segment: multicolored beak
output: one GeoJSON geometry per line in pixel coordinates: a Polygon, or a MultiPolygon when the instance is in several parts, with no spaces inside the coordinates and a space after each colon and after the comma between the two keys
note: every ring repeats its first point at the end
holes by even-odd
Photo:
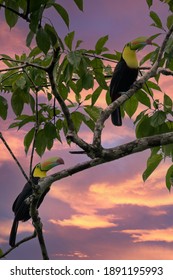
{"type": "Polygon", "coordinates": [[[146,45],[151,45],[153,44],[151,38],[152,37],[139,37],[135,39],[129,43],[131,50],[139,50],[143,49],[146,45]]]}
{"type": "Polygon", "coordinates": [[[44,161],[40,164],[40,167],[41,171],[46,171],[46,172],[53,168],[53,167],[57,166],[61,164],[64,164],[64,160],[62,158],[58,157],[52,157],[44,161]]]}

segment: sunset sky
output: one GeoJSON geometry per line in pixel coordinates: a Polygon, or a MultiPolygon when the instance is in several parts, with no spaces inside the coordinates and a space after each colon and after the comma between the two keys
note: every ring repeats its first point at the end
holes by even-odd
{"type": "MultiPolygon", "coordinates": [[[[40,214],[44,227],[45,238],[50,258],[57,259],[173,259],[173,194],[166,189],[165,182],[165,174],[171,163],[168,160],[161,164],[148,180],[144,183],[142,179],[142,173],[145,169],[149,151],[134,155],[87,170],[53,184],[52,188],[40,208],[40,214]]],[[[75,38],[84,40],[82,47],[93,48],[99,37],[109,34],[109,40],[107,45],[111,53],[115,50],[121,51],[125,43],[139,36],[151,36],[159,31],[150,25],[151,21],[147,5],[145,0],[122,1],[118,0],[84,0],[84,13],[80,12],[71,0],[56,1],[65,6],[70,15],[70,31],[76,30],[75,38]]],[[[0,246],[5,252],[9,247],[8,242],[9,234],[13,218],[12,205],[14,200],[25,184],[25,179],[1,141],[0,143],[0,246]]],[[[1,9],[0,14],[1,27],[0,36],[0,54],[4,53],[13,57],[15,53],[20,54],[28,51],[25,45],[27,26],[21,20],[17,26],[10,31],[4,20],[3,12],[1,9]]],[[[119,128],[112,126],[111,121],[107,120],[103,135],[103,147],[110,147],[131,141],[135,139],[134,126],[132,121],[127,118],[123,122],[123,126],[119,128]]],[[[0,121],[0,130],[27,173],[30,159],[25,155],[22,140],[26,132],[25,128],[18,131],[14,129],[8,130],[9,123],[13,120],[11,113],[7,122],[0,121]]],[[[66,165],[55,168],[53,172],[70,167],[87,159],[85,155],[73,155],[69,153],[70,148],[65,144],[56,143],[51,152],[46,152],[43,159],[56,155],[62,156],[66,165]]],[[[7,259],[41,259],[38,241],[34,239],[22,245],[7,256],[7,259]]],[[[68,32],[62,20],[58,18],[56,13],[52,12],[47,14],[55,25],[62,39],[68,32]]],[[[31,221],[19,225],[17,241],[33,232],[31,221]]],[[[165,6],[160,1],[156,0],[153,9],[158,12],[164,23],[169,13],[165,6]]],[[[172,80],[164,77],[161,84],[163,91],[173,97],[172,88],[172,80]]],[[[83,127],[80,135],[88,142],[91,138],[91,134],[83,127]]],[[[99,102],[105,107],[105,101],[103,97],[99,102]]],[[[36,163],[41,160],[35,155],[34,162],[36,163]]],[[[0,68],[4,67],[0,63],[0,68]]],[[[147,48],[143,51],[147,52],[147,48]]]]}

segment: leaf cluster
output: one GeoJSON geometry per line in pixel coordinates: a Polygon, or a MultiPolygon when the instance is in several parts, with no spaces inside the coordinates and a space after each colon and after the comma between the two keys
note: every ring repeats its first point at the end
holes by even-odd
{"type": "MultiPolygon", "coordinates": [[[[107,47],[108,35],[102,37],[97,40],[94,47],[90,49],[82,48],[83,40],[75,38],[75,31],[68,32],[65,38],[61,38],[58,30],[51,21],[46,19],[44,15],[47,10],[56,12],[68,29],[70,22],[68,10],[54,0],[40,0],[36,1],[16,0],[0,0],[0,6],[4,11],[6,21],[10,28],[14,28],[20,17],[28,23],[29,32],[26,38],[26,45],[30,49],[28,54],[17,55],[13,58],[5,54],[1,54],[1,59],[6,68],[1,70],[0,85],[1,92],[0,99],[0,116],[4,121],[8,116],[8,109],[11,107],[16,119],[10,124],[10,129],[27,129],[24,139],[24,146],[27,154],[33,144],[38,155],[42,156],[46,149],[51,150],[56,141],[62,142],[63,136],[68,137],[68,120],[54,94],[50,79],[50,70],[56,83],[57,92],[67,108],[76,134],[80,133],[82,126],[86,125],[89,131],[94,132],[95,125],[103,109],[98,106],[100,100],[104,96],[106,105],[110,105],[109,84],[113,69],[122,54],[117,51],[111,54],[107,47]],[[58,53],[55,64],[55,53],[58,53]]],[[[134,121],[136,137],[140,138],[173,131],[172,119],[173,115],[172,108],[172,100],[168,93],[162,91],[160,84],[161,73],[158,73],[153,79],[148,80],[146,84],[121,106],[122,117],[128,116],[134,121]]],[[[143,175],[145,181],[166,157],[172,160],[172,144],[152,149],[147,163],[147,167],[143,175]]],[[[150,38],[155,40],[171,29],[173,22],[172,12],[167,18],[165,27],[161,18],[152,8],[153,0],[146,0],[149,10],[149,15],[152,21],[151,25],[160,30],[150,38]]],[[[164,67],[171,71],[173,70],[173,36],[170,36],[159,66],[164,67]]],[[[151,66],[156,62],[160,48],[156,42],[152,51],[144,56],[140,62],[140,67],[151,66]]],[[[83,0],[74,0],[73,2],[79,10],[83,12],[83,0]]],[[[161,1],[168,6],[170,13],[173,9],[172,1],[161,1]]],[[[170,188],[170,169],[167,176],[166,185],[170,188]]],[[[72,141],[67,137],[68,144],[72,141]]]]}

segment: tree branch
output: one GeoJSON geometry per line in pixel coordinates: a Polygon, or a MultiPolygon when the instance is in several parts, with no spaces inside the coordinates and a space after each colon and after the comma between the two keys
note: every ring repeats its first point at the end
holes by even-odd
{"type": "Polygon", "coordinates": [[[25,14],[21,13],[20,13],[12,8],[7,6],[3,4],[0,4],[0,7],[4,7],[3,8],[8,10],[12,12],[22,18],[28,22],[30,22],[30,19],[28,17],[28,13],[25,14]]]}
{"type": "Polygon", "coordinates": [[[54,54],[52,62],[48,68],[47,66],[47,71],[49,78],[50,83],[52,91],[52,92],[54,96],[58,102],[66,119],[68,128],[68,132],[66,137],[75,143],[85,151],[88,153],[90,153],[92,149],[93,148],[76,134],[75,129],[71,116],[70,112],[63,99],[59,93],[57,89],[57,83],[55,80],[54,75],[54,71],[56,67],[56,65],[59,60],[59,54],[60,50],[59,48],[56,50],[54,50],[54,54]]]}
{"type": "Polygon", "coordinates": [[[37,235],[35,230],[32,235],[27,237],[16,243],[14,247],[9,248],[5,253],[0,256],[0,260],[1,259],[3,258],[16,248],[22,244],[36,237],[37,235]]]}
{"type": "MultiPolygon", "coordinates": [[[[38,201],[40,197],[40,191],[38,187],[39,186],[32,186],[34,191],[34,192],[29,199],[30,201],[30,213],[32,220],[33,225],[35,229],[37,235],[41,250],[43,259],[46,260],[50,259],[49,258],[46,246],[44,239],[43,230],[42,231],[43,227],[37,208],[38,201]]],[[[47,187],[48,189],[48,186],[47,187]]]]}
{"type": "Polygon", "coordinates": [[[165,145],[172,144],[173,142],[173,132],[168,132],[170,133],[167,133],[141,138],[125,144],[115,147],[108,149],[103,149],[102,152],[102,157],[95,158],[76,165],[72,167],[53,174],[44,178],[39,181],[39,188],[43,191],[54,182],[73,175],[74,174],[101,164],[119,159],[126,156],[144,151],[150,148],[165,145]]]}
{"type": "Polygon", "coordinates": [[[173,71],[169,70],[171,69],[162,68],[164,67],[159,67],[157,73],[159,74],[160,73],[166,76],[173,76],[173,71]]]}

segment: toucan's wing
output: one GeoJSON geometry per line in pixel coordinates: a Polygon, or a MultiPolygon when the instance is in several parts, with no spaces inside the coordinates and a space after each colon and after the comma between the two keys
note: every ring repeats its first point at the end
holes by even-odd
{"type": "Polygon", "coordinates": [[[125,72],[125,67],[126,65],[123,59],[121,59],[116,66],[114,71],[113,74],[110,85],[110,94],[112,102],[117,99],[120,95],[119,92],[123,91],[122,90],[122,81],[124,80],[125,72]]]}
{"type": "Polygon", "coordinates": [[[25,221],[29,219],[30,218],[29,211],[29,206],[25,201],[32,193],[32,187],[30,183],[28,182],[27,182],[24,187],[20,194],[18,195],[13,204],[12,209],[15,214],[15,216],[17,220],[21,220],[25,221]]]}

